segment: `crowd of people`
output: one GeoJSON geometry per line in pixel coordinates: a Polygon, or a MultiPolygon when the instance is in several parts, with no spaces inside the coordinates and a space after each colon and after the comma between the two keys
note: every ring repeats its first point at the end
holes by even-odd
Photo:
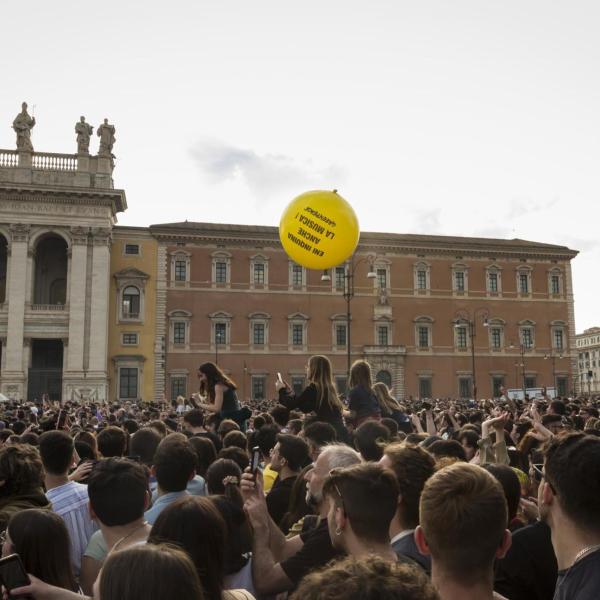
{"type": "Polygon", "coordinates": [[[0,528],[3,538],[0,581],[11,596],[48,600],[90,597],[96,600],[223,600],[274,599],[455,600],[591,600],[600,598],[600,422],[597,398],[542,398],[473,400],[432,399],[397,401],[385,384],[372,382],[370,365],[361,359],[352,365],[347,397],[338,395],[328,358],[313,355],[306,366],[307,387],[297,395],[283,379],[276,381],[276,401],[256,408],[238,400],[235,382],[211,362],[198,368],[199,392],[171,403],[135,402],[103,404],[68,402],[9,402],[0,407],[0,528]],[[15,561],[26,572],[29,583],[14,577],[15,561]]]}

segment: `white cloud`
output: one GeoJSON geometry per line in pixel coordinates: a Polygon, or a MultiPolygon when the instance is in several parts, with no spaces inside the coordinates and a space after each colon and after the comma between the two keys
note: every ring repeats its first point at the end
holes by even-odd
{"type": "Polygon", "coordinates": [[[208,181],[214,184],[224,183],[229,180],[238,179],[243,181],[254,196],[262,201],[288,194],[293,190],[314,188],[337,189],[345,179],[344,169],[334,164],[324,166],[318,165],[309,160],[301,160],[281,154],[272,153],[260,154],[250,149],[240,148],[216,139],[201,139],[189,151],[202,174],[208,181]]]}

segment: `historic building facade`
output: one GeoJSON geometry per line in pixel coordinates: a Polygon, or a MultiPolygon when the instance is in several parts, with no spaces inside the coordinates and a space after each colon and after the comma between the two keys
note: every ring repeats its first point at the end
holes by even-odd
{"type": "Polygon", "coordinates": [[[108,318],[109,328],[108,369],[109,399],[117,401],[154,398],[154,389],[163,390],[162,382],[155,383],[155,363],[158,355],[159,364],[164,360],[162,346],[156,347],[156,324],[162,320],[156,317],[157,242],[147,228],[127,227],[114,227],[111,252],[110,305],[108,318]]]}
{"type": "Polygon", "coordinates": [[[326,354],[332,361],[338,388],[345,389],[349,338],[351,359],[366,358],[372,365],[377,378],[390,384],[399,397],[471,396],[475,383],[479,398],[497,394],[501,385],[511,388],[557,387],[559,393],[567,393],[577,383],[569,378],[574,366],[574,314],[570,261],[577,253],[565,247],[524,241],[374,233],[363,233],[352,265],[341,265],[327,274],[307,270],[289,260],[281,248],[276,228],[184,222],[151,226],[151,232],[158,242],[158,295],[165,306],[165,318],[157,343],[166,338],[165,390],[169,398],[196,390],[196,367],[205,360],[217,361],[237,382],[243,398],[273,397],[277,371],[297,389],[304,385],[306,361],[311,354],[326,354]],[[352,290],[349,321],[344,291],[352,290]]]}
{"type": "Polygon", "coordinates": [[[111,152],[113,137],[109,130],[101,138],[101,152],[95,156],[89,155],[89,134],[78,133],[78,154],[58,154],[33,151],[30,134],[35,122],[24,103],[22,112],[12,124],[17,134],[17,150],[0,150],[0,337],[2,353],[0,367],[0,391],[8,397],[35,399],[46,393],[52,398],[106,400],[108,396],[108,374],[107,367],[109,286],[111,233],[118,213],[126,209],[125,192],[114,188],[112,176],[114,164],[111,152]]]}
{"type": "Polygon", "coordinates": [[[88,153],[92,128],[83,118],[76,124],[77,154],[34,152],[30,134],[35,122],[25,106],[12,125],[17,135],[17,150],[0,150],[0,392],[12,398],[38,398],[45,393],[56,399],[125,400],[171,398],[197,390],[196,370],[201,361],[215,361],[237,381],[242,398],[272,398],[278,371],[298,390],[305,384],[307,358],[316,353],[331,357],[338,388],[345,390],[349,361],[365,357],[372,365],[376,378],[389,384],[398,397],[493,396],[503,386],[520,389],[554,385],[561,394],[580,387],[582,376],[572,378],[578,367],[570,260],[578,253],[565,247],[524,241],[377,233],[363,233],[353,260],[324,273],[307,270],[287,259],[274,227],[207,224],[190,222],[157,225],[146,228],[116,226],[116,216],[127,208],[124,191],[113,187],[115,128],[106,121],[97,128],[100,143],[97,156],[88,153]]]}
{"type": "Polygon", "coordinates": [[[600,393],[600,327],[585,329],[583,333],[576,335],[575,340],[577,356],[577,362],[576,379],[579,383],[579,389],[582,393],[593,394],[600,393]]]}

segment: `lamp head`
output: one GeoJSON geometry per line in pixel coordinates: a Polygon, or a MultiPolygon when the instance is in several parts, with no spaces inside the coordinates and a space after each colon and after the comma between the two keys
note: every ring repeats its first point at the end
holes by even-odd
{"type": "Polygon", "coordinates": [[[331,280],[328,269],[324,270],[322,275],[321,277],[321,281],[324,282],[330,282],[331,280]]]}
{"type": "Polygon", "coordinates": [[[371,265],[370,263],[369,268],[367,275],[368,280],[369,279],[373,279],[377,278],[377,274],[372,263],[371,265]]]}

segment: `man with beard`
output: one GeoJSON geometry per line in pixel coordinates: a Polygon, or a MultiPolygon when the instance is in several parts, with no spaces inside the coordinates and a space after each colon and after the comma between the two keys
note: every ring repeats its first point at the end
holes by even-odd
{"type": "Polygon", "coordinates": [[[324,484],[322,493],[328,506],[327,521],[332,546],[337,550],[359,559],[374,555],[390,561],[397,561],[397,556],[391,545],[389,531],[391,521],[395,514],[398,503],[399,489],[398,483],[393,473],[381,465],[372,463],[362,463],[343,469],[333,469],[324,484]],[[375,500],[376,508],[372,507],[375,500]]]}
{"type": "Polygon", "coordinates": [[[262,488],[262,479],[259,471],[255,476],[249,472],[243,474],[241,486],[245,501],[244,507],[254,530],[253,551],[253,577],[256,590],[261,594],[275,594],[294,589],[306,574],[325,565],[339,554],[332,546],[329,534],[327,519],[328,506],[323,497],[323,485],[332,469],[349,467],[361,462],[360,454],[343,444],[332,444],[324,448],[311,469],[306,473],[307,487],[307,503],[312,506],[320,517],[320,522],[315,528],[287,540],[281,531],[269,516],[262,488]]]}
{"type": "Polygon", "coordinates": [[[600,598],[600,439],[580,432],[552,437],[546,448],[542,478],[538,491],[538,502],[541,518],[550,527],[552,542],[558,565],[558,578],[554,595],[554,600],[591,600],[600,598]]]}

